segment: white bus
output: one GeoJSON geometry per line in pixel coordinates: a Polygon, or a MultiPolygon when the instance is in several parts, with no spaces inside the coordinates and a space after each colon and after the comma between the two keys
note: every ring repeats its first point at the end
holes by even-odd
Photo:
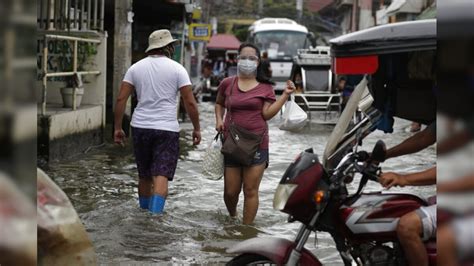
{"type": "Polygon", "coordinates": [[[276,83],[275,90],[280,93],[284,88],[286,79],[289,79],[291,73],[293,57],[297,55],[297,49],[306,49],[311,46],[314,34],[308,32],[308,29],[304,26],[299,24],[292,20],[285,18],[264,18],[254,22],[249,28],[249,42],[254,44],[262,51],[260,53],[267,52],[271,64],[272,72],[272,80],[276,83]]]}

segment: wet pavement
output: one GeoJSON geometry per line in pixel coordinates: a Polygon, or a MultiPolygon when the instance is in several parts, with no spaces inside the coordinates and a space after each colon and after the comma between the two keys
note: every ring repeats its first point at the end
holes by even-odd
{"type": "MultiPolygon", "coordinates": [[[[165,215],[153,216],[147,212],[138,208],[137,193],[137,173],[130,144],[123,148],[109,143],[100,148],[94,148],[70,161],[51,165],[46,171],[69,196],[92,239],[101,264],[169,262],[183,264],[221,264],[227,262],[233,256],[225,253],[226,249],[245,239],[260,236],[270,236],[294,239],[300,223],[287,223],[287,215],[272,209],[273,194],[281,176],[288,165],[301,151],[312,146],[317,154],[322,154],[326,140],[333,127],[313,124],[298,134],[279,130],[280,117],[277,115],[270,123],[270,164],[264,175],[260,189],[260,205],[254,226],[243,226],[237,221],[228,218],[226,209],[222,198],[223,180],[215,181],[206,179],[201,173],[202,156],[209,142],[215,136],[213,104],[203,102],[200,106],[203,142],[197,147],[191,147],[191,123],[182,123],[181,142],[182,146],[181,155],[174,181],[170,185],[169,195],[165,208],[165,215]]],[[[405,172],[422,170],[432,166],[436,159],[434,147],[431,147],[417,154],[389,160],[383,166],[384,171],[399,170],[405,172]]],[[[313,232],[306,245],[325,265],[338,265],[342,263],[328,234],[318,232],[318,242],[316,246],[313,232]]],[[[396,120],[394,135],[376,131],[365,139],[362,149],[371,150],[377,139],[383,139],[389,148],[411,135],[405,129],[410,125],[408,121],[396,120]]],[[[425,196],[433,195],[436,189],[431,187],[396,189],[409,191],[425,196]]],[[[366,190],[381,190],[380,185],[370,182],[366,190]]],[[[242,213],[243,199],[242,193],[238,211],[242,213]]]]}

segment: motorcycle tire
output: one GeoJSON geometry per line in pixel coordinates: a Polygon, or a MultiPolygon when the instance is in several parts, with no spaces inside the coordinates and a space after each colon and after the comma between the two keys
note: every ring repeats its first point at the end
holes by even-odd
{"type": "Polygon", "coordinates": [[[234,258],[225,265],[227,266],[231,266],[252,265],[276,265],[276,263],[275,263],[269,259],[267,257],[255,254],[248,253],[244,253],[234,258]]]}

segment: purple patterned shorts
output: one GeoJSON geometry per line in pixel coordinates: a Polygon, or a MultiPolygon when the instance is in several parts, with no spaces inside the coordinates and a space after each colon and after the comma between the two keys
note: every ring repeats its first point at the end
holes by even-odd
{"type": "Polygon", "coordinates": [[[162,130],[137,128],[132,127],[132,134],[135,158],[140,178],[151,178],[155,176],[163,176],[167,177],[169,181],[172,181],[174,176],[179,156],[179,133],[177,132],[166,131],[162,130]]]}

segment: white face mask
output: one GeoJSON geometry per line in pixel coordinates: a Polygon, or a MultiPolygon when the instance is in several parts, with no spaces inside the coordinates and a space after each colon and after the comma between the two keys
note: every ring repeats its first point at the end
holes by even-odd
{"type": "Polygon", "coordinates": [[[257,65],[257,61],[253,61],[249,59],[242,59],[240,60],[239,60],[237,65],[239,73],[240,74],[247,76],[256,75],[257,65]]]}

